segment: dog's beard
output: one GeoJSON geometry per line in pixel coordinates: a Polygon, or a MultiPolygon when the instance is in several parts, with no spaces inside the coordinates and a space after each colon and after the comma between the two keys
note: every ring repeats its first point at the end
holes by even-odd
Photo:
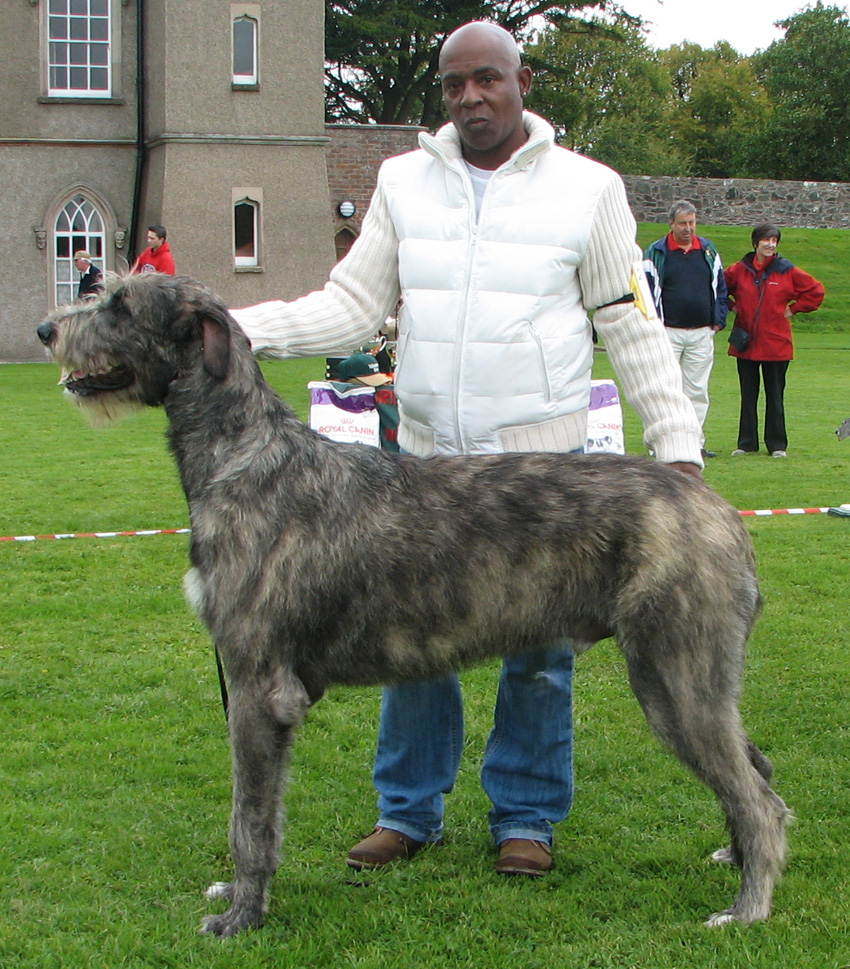
{"type": "Polygon", "coordinates": [[[93,426],[102,427],[116,422],[140,409],[144,406],[137,398],[133,389],[136,383],[134,374],[130,369],[106,359],[88,363],[86,367],[76,367],[68,358],[62,359],[61,352],[55,356],[62,367],[62,374],[58,383],[65,388],[65,395],[73,400],[93,426]]]}
{"type": "Polygon", "coordinates": [[[144,405],[139,401],[118,393],[99,393],[86,396],[82,396],[67,389],[63,392],[78,406],[92,426],[100,428],[113,424],[143,409],[144,405]]]}

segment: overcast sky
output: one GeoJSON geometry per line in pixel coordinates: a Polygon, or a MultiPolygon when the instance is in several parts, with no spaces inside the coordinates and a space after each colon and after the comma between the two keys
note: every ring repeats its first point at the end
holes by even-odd
{"type": "MultiPolygon", "coordinates": [[[[627,13],[644,18],[649,28],[647,40],[650,46],[660,49],[688,40],[708,49],[721,40],[728,41],[741,55],[749,55],[757,49],[764,49],[784,35],[782,31],[774,27],[774,23],[810,6],[805,0],[620,0],[627,13]]],[[[824,0],[825,5],[840,7],[847,11],[848,4],[839,0],[824,0]]]]}

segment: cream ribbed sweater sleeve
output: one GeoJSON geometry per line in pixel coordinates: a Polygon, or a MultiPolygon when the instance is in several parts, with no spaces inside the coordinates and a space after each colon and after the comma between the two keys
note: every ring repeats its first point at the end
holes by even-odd
{"type": "Polygon", "coordinates": [[[390,218],[380,180],[359,234],[347,256],[331,270],[329,281],[323,289],[290,302],[272,301],[230,311],[250,340],[255,354],[271,357],[298,357],[347,352],[375,335],[389,314],[395,311],[399,296],[398,261],[398,240],[390,218]]]}
{"type": "Polygon", "coordinates": [[[638,414],[644,426],[644,443],[664,463],[687,462],[703,466],[700,443],[700,427],[692,405],[683,391],[681,373],[662,323],[655,317],[649,319],[632,303],[603,307],[607,303],[630,293],[633,266],[639,273],[642,255],[635,241],[636,225],[628,204],[622,180],[616,177],[601,195],[593,225],[587,253],[580,272],[584,304],[589,309],[602,306],[593,316],[594,325],[610,357],[625,397],[638,414]]]}

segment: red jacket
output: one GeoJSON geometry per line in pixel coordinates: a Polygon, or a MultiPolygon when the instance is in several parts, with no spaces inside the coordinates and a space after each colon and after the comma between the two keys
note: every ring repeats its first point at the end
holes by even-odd
{"type": "Polygon", "coordinates": [[[783,313],[790,302],[792,313],[810,312],[821,306],[825,293],[823,285],[812,276],[796,267],[778,253],[762,269],[755,269],[754,253],[748,253],[744,258],[726,269],[725,275],[730,297],[730,312],[738,313],[734,325],[745,329],[751,334],[747,349],[740,353],[730,346],[729,355],[757,361],[783,361],[793,359],[793,341],[790,320],[783,313]]]}
{"type": "Polygon", "coordinates": [[[133,273],[157,272],[172,275],[176,275],[176,268],[167,239],[156,249],[147,248],[138,258],[132,270],[133,273]]]}

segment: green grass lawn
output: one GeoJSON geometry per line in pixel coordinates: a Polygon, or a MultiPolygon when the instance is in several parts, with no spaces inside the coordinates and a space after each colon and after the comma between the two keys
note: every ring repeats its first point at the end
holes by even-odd
{"type": "MultiPolygon", "coordinates": [[[[0,542],[0,886],[0,968],[149,967],[342,967],[407,969],[520,967],[846,969],[850,964],[850,798],[848,794],[848,551],[850,519],[808,515],[747,519],[759,559],[766,608],[750,647],[743,705],[748,730],[775,762],[777,790],[795,811],[789,866],[768,924],[708,930],[700,920],[732,902],[739,875],[706,859],[726,838],[715,799],[651,737],[628,687],[622,660],[612,642],[604,642],[580,660],[576,680],[577,794],[573,815],[557,829],[556,871],[540,882],[495,877],[478,770],[492,714],[497,664],[464,673],[468,733],[462,773],[448,804],[446,844],[392,870],[359,879],[343,863],[348,849],[373,823],[376,803],[370,777],[379,707],[378,690],[337,689],[313,710],[296,747],[288,805],[289,825],[265,929],[224,942],[195,934],[201,915],[221,907],[202,898],[205,885],[228,876],[229,756],[211,645],[183,601],[180,580],[186,566],[186,536],[0,542]]],[[[57,371],[51,364],[0,367],[0,536],[186,527],[186,506],[164,442],[164,414],[149,411],[106,431],[91,430],[55,386],[57,371]]],[[[788,385],[789,459],[781,462],[762,454],[734,459],[738,400],[734,365],[719,336],[707,443],[721,455],[707,466],[707,480],[740,509],[824,506],[850,502],[850,441],[838,443],[833,431],[850,412],[850,335],[837,331],[801,334],[788,385]]],[[[322,360],[263,365],[272,384],[305,416],[308,380],[322,376],[322,360]]],[[[638,420],[625,408],[628,450],[641,452],[638,420]]],[[[598,353],[597,376],[610,375],[607,356],[598,353]]]]}

